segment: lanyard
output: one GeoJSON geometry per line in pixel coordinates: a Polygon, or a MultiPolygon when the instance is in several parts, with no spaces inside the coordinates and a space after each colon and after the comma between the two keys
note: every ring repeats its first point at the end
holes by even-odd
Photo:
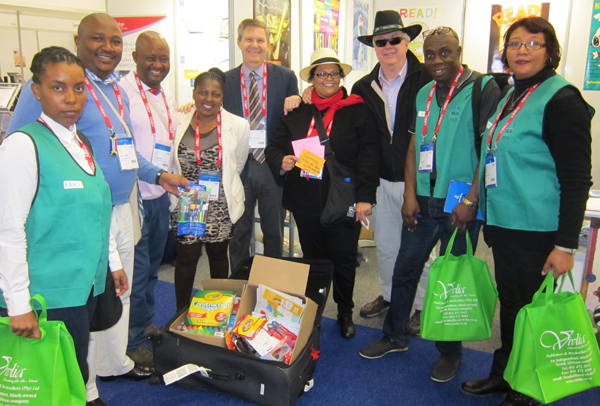
{"type": "MultiPolygon", "coordinates": [[[[153,136],[156,141],[156,130],[152,113],[151,108],[141,82],[137,74],[134,71],[135,80],[140,91],[140,95],[142,99],[148,115],[153,136]]],[[[170,111],[165,93],[161,87],[161,93],[162,93],[168,119],[168,123],[169,139],[172,141],[174,138],[174,134],[173,123],[170,111]]]]}
{"type": "MultiPolygon", "coordinates": [[[[240,78],[242,89],[244,112],[245,117],[249,117],[249,111],[248,92],[246,88],[246,84],[245,82],[243,68],[240,68],[240,78]]],[[[262,81],[263,79],[262,100],[262,117],[266,117],[266,106],[267,84],[267,62],[264,62],[263,67],[263,76],[262,81]]]]}
{"type": "MultiPolygon", "coordinates": [[[[85,158],[89,165],[91,170],[92,174],[95,174],[95,164],[92,156],[89,150],[85,144],[77,137],[75,137],[77,140],[84,153],[85,158]]],[[[40,117],[38,120],[40,122],[44,125],[54,134],[54,133],[50,126],[40,117]]]]}
{"type": "MultiPolygon", "coordinates": [[[[201,139],[199,131],[199,125],[198,114],[196,111],[196,115],[195,138],[195,151],[197,163],[198,165],[202,165],[201,152],[200,146],[201,144],[201,139]]],[[[217,126],[218,146],[218,150],[217,167],[221,167],[222,163],[222,148],[221,125],[221,114],[220,111],[217,115],[217,126]]]]}
{"type": "MultiPolygon", "coordinates": [[[[309,129],[307,133],[307,138],[313,136],[318,136],[318,132],[314,134],[312,134],[315,126],[315,119],[313,116],[310,124],[309,129]]],[[[329,138],[329,136],[331,131],[333,120],[333,118],[327,127],[326,129],[326,133],[329,138]]]]}
{"type": "MultiPolygon", "coordinates": [[[[464,69],[461,65],[460,71],[454,79],[444,104],[442,108],[434,131],[433,139],[434,143],[437,138],[442,121],[457,85],[459,80],[463,73],[464,69]]],[[[428,122],[432,100],[437,86],[437,82],[434,83],[429,93],[428,98],[423,125],[422,140],[424,141],[427,134],[428,128],[428,122]]]]}
{"type": "MultiPolygon", "coordinates": [[[[114,128],[108,116],[97,95],[92,85],[87,77],[85,79],[85,83],[100,111],[103,117],[107,127],[110,131],[114,133],[114,128]]],[[[116,82],[112,83],[117,100],[121,117],[125,119],[124,109],[122,97],[120,91],[116,82]]]]}
{"type": "MultiPolygon", "coordinates": [[[[499,132],[495,140],[495,145],[494,150],[497,149],[497,145],[499,140],[504,132],[506,130],[517,114],[523,106],[530,95],[539,85],[539,83],[529,89],[523,98],[518,105],[513,111],[509,118],[499,132]]],[[[495,119],[489,132],[487,141],[486,145],[488,154],[491,150],[491,142],[493,134],[497,126],[499,120],[511,97],[508,97],[502,108],[499,113],[495,119]]]]}

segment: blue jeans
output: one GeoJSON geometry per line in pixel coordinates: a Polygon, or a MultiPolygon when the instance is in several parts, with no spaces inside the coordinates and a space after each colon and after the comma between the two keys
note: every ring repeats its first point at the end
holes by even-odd
{"type": "Polygon", "coordinates": [[[144,212],[144,222],[142,230],[142,236],[135,248],[133,280],[130,282],[131,286],[128,344],[127,350],[132,350],[143,344],[146,340],[145,328],[151,324],[154,316],[155,297],[154,292],[158,277],[158,269],[164,253],[169,230],[169,198],[167,192],[157,199],[143,200],[144,212]]]}
{"type": "MultiPolygon", "coordinates": [[[[383,333],[399,345],[408,347],[410,336],[407,327],[418,284],[425,264],[437,242],[441,241],[440,256],[444,255],[448,243],[456,227],[451,224],[451,213],[444,213],[445,199],[416,196],[421,210],[416,230],[412,233],[404,226],[402,230],[401,246],[395,263],[392,284],[391,305],[384,322],[383,333]]],[[[462,355],[462,342],[436,342],[436,347],[440,353],[451,355],[462,355]]],[[[459,231],[453,245],[452,255],[461,255],[466,253],[466,244],[463,232],[459,231]]],[[[474,221],[469,226],[468,231],[475,251],[481,225],[481,221],[474,221]]]]}

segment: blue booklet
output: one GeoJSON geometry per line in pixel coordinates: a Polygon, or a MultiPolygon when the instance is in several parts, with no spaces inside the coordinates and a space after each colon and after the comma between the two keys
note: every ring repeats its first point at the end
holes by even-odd
{"type": "MultiPolygon", "coordinates": [[[[445,205],[444,208],[444,212],[451,213],[455,206],[461,202],[470,190],[471,184],[459,181],[451,180],[450,183],[445,205]]],[[[485,220],[484,219],[480,210],[478,210],[477,219],[481,220],[485,220]]]]}

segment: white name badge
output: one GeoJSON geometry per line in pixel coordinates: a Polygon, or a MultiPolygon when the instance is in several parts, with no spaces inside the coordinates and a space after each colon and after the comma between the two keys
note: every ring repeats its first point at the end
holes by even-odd
{"type": "Polygon", "coordinates": [[[494,153],[489,153],[486,155],[485,168],[485,188],[493,188],[497,186],[497,170],[496,157],[494,153]]]}
{"type": "Polygon", "coordinates": [[[425,117],[425,111],[418,111],[418,117],[425,117]]]}
{"type": "Polygon", "coordinates": [[[168,172],[169,172],[169,168],[171,147],[167,145],[156,143],[153,151],[152,162],[154,165],[168,172]]]}
{"type": "Polygon", "coordinates": [[[433,143],[427,143],[420,146],[420,153],[419,172],[432,172],[433,168],[433,162],[434,152],[433,143]]]}
{"type": "Polygon", "coordinates": [[[133,138],[124,136],[126,137],[117,138],[117,149],[120,165],[122,171],[129,170],[138,169],[139,165],[135,148],[133,142],[133,138]]]}
{"type": "Polygon", "coordinates": [[[214,201],[218,200],[219,196],[219,189],[220,179],[219,175],[213,174],[200,174],[199,180],[198,184],[205,186],[207,190],[210,190],[209,200],[213,200],[214,201]]]}
{"type": "Polygon", "coordinates": [[[64,189],[83,189],[84,187],[83,182],[81,181],[64,181],[63,183],[64,189]]]}
{"type": "Polygon", "coordinates": [[[250,148],[266,148],[266,131],[264,130],[250,130],[249,145],[250,148]]]}

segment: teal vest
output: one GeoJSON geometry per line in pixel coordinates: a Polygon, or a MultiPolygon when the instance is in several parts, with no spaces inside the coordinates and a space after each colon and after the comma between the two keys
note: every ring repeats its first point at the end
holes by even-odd
{"type": "MultiPolygon", "coordinates": [[[[109,233],[112,207],[110,191],[99,165],[95,161],[96,175],[89,175],[83,171],[53,133],[41,123],[35,121],[19,130],[28,134],[34,143],[38,161],[38,187],[25,226],[27,241],[27,256],[30,283],[29,290],[31,295],[40,294],[44,297],[49,309],[79,306],[86,304],[93,286],[95,296],[104,292],[107,270],[109,233]]],[[[0,294],[0,306],[6,307],[3,298],[0,294]]]]}
{"type": "MultiPolygon", "coordinates": [[[[430,190],[430,172],[418,172],[420,160],[420,148],[423,142],[423,128],[424,116],[428,98],[433,82],[431,82],[419,91],[416,101],[417,114],[415,132],[416,163],[417,177],[417,195],[446,199],[450,180],[472,183],[478,161],[478,156],[475,147],[475,140],[471,100],[473,83],[467,85],[454,95],[448,106],[436,141],[434,157],[437,176],[433,196],[430,190]]],[[[430,143],[433,137],[435,129],[441,110],[434,95],[430,109],[428,128],[424,143],[430,143]]],[[[490,77],[485,77],[482,82],[483,89],[490,77]]]]}
{"type": "MultiPolygon", "coordinates": [[[[486,143],[488,139],[490,123],[484,134],[482,142],[480,175],[480,202],[487,224],[510,229],[543,232],[558,230],[558,221],[560,193],[554,160],[546,143],[542,137],[544,114],[547,103],[562,87],[573,86],[558,74],[541,83],[530,95],[528,99],[499,140],[496,152],[497,166],[497,187],[485,189],[485,171],[486,143]]],[[[499,121],[492,139],[492,146],[497,135],[511,115],[508,115],[499,121]]],[[[496,112],[492,115],[490,122],[495,119],[513,90],[511,90],[499,104],[496,112]]]]}

